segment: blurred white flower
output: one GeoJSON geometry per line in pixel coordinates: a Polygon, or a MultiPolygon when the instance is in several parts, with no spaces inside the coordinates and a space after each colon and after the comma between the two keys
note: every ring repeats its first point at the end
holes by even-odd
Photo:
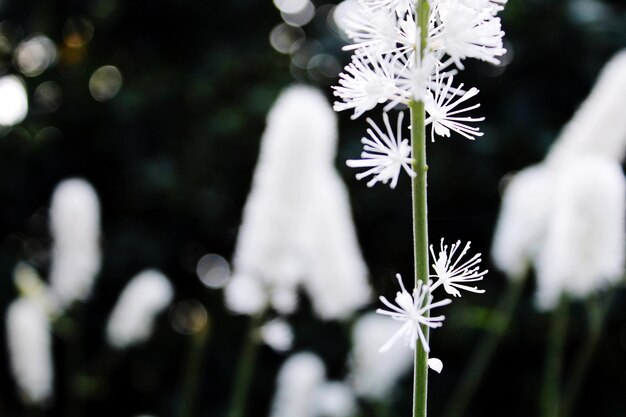
{"type": "Polygon", "coordinates": [[[389,350],[400,337],[404,337],[406,345],[415,351],[417,340],[421,342],[423,348],[426,352],[430,351],[427,340],[420,326],[424,325],[432,329],[442,327],[445,316],[430,316],[430,311],[435,308],[447,305],[452,301],[450,299],[446,299],[432,303],[433,297],[430,293],[429,286],[420,281],[412,296],[408,292],[403,285],[401,276],[397,273],[396,277],[400,286],[401,290],[396,293],[395,301],[396,305],[392,304],[383,296],[378,298],[391,310],[377,309],[376,313],[390,317],[394,320],[404,322],[398,330],[380,350],[382,352],[389,350]]]}
{"type": "Polygon", "coordinates": [[[41,306],[31,299],[19,298],[9,305],[6,315],[6,326],[10,365],[13,374],[25,402],[33,404],[44,404],[52,395],[54,373],[53,369],[51,347],[51,339],[48,318],[41,306]]]}
{"type": "Polygon", "coordinates": [[[106,334],[108,343],[115,348],[123,349],[145,341],[151,336],[157,315],[169,306],[173,298],[173,289],[168,279],[161,273],[155,270],[146,270],[135,276],[126,286],[120,296],[108,320],[106,334]]]}
{"type": "Polygon", "coordinates": [[[26,89],[24,83],[21,78],[13,75],[9,75],[0,78],[0,127],[5,126],[13,126],[18,124],[24,120],[28,113],[28,98],[26,89]]]}
{"type": "Polygon", "coordinates": [[[260,328],[260,332],[263,342],[276,351],[281,352],[287,351],[291,349],[293,342],[293,331],[290,325],[283,319],[276,318],[266,323],[260,328]]]}
{"type": "Polygon", "coordinates": [[[267,295],[260,281],[246,274],[238,274],[233,276],[224,289],[225,304],[230,311],[240,314],[253,315],[260,313],[266,307],[268,302],[267,295]]]}
{"type": "Polygon", "coordinates": [[[20,72],[29,77],[34,77],[42,74],[45,70],[56,62],[58,55],[56,46],[51,39],[44,35],[35,35],[21,42],[16,48],[14,54],[15,63],[20,72]]]}
{"type": "Polygon", "coordinates": [[[41,278],[36,270],[31,266],[24,262],[19,262],[14,269],[14,282],[21,296],[30,300],[42,308],[45,313],[53,320],[60,312],[60,307],[57,301],[46,284],[41,278]]]}
{"type": "Polygon", "coordinates": [[[370,138],[363,137],[362,142],[365,148],[359,160],[347,160],[346,164],[352,168],[368,168],[367,170],[356,175],[357,180],[370,176],[374,177],[366,184],[371,187],[377,182],[387,183],[391,181],[390,186],[393,190],[396,186],[402,168],[412,178],[417,176],[411,167],[413,160],[411,156],[411,148],[408,139],[402,139],[402,124],[404,113],[399,112],[395,136],[389,121],[388,113],[384,112],[383,118],[387,133],[386,135],[370,118],[365,119],[372,128],[367,130],[370,138]]]}
{"type": "Polygon", "coordinates": [[[59,300],[62,307],[66,307],[77,301],[85,301],[90,297],[95,278],[100,269],[101,258],[100,247],[100,209],[97,194],[89,183],[81,179],[70,179],[62,182],[57,186],[53,194],[50,208],[51,230],[53,239],[52,262],[50,277],[50,283],[52,291],[59,300]]]}
{"type": "Polygon", "coordinates": [[[397,332],[398,328],[396,323],[384,317],[374,313],[368,313],[361,317],[356,323],[352,331],[352,349],[349,362],[349,380],[355,391],[360,396],[374,400],[381,401],[390,395],[397,381],[410,370],[413,363],[413,353],[400,344],[393,345],[387,352],[379,353],[380,347],[397,332]]]}
{"type": "Polygon", "coordinates": [[[352,219],[347,191],[333,165],[336,151],[337,127],[336,117],[322,94],[311,87],[295,86],[282,93],[270,111],[250,194],[244,210],[233,261],[234,278],[225,288],[227,307],[237,313],[254,314],[264,309],[268,304],[282,314],[292,313],[298,305],[297,289],[302,286],[308,291],[315,312],[323,319],[343,319],[368,302],[370,295],[366,267],[359,248],[352,219]],[[256,285],[242,282],[237,276],[258,281],[256,285]],[[240,293],[246,285],[249,289],[249,294],[240,293]]]}
{"type": "Polygon", "coordinates": [[[540,309],[553,309],[563,293],[575,298],[583,298],[591,293],[616,283],[624,273],[625,238],[626,180],[619,164],[603,157],[570,155],[567,160],[549,160],[541,165],[526,169],[516,176],[507,187],[492,249],[495,264],[512,278],[519,277],[531,261],[535,268],[538,288],[535,298],[540,309]]]}
{"type": "Polygon", "coordinates": [[[615,161],[622,161],[626,153],[626,117],[623,117],[623,110],[626,106],[626,49],[617,53],[605,66],[599,76],[597,81],[588,97],[582,104],[573,117],[565,126],[551,150],[548,159],[566,159],[571,155],[593,155],[602,156],[615,161]]]}
{"type": "Polygon", "coordinates": [[[295,354],[288,358],[280,369],[277,379],[277,386],[271,408],[270,417],[315,417],[312,401],[314,395],[320,386],[324,383],[326,371],[323,363],[316,355],[306,352],[295,354]]]}
{"type": "Polygon", "coordinates": [[[582,157],[569,160],[567,164],[555,168],[551,204],[546,222],[547,226],[545,238],[541,250],[537,252],[535,262],[538,288],[536,298],[539,308],[550,309],[556,306],[562,293],[574,298],[583,298],[595,291],[603,289],[615,284],[624,276],[625,241],[626,183],[620,164],[599,157],[582,157]]]}
{"type": "Polygon", "coordinates": [[[444,289],[447,293],[456,297],[462,296],[459,289],[476,293],[484,293],[484,290],[480,290],[476,287],[471,287],[464,284],[470,282],[481,281],[488,270],[480,271],[479,266],[482,260],[480,252],[459,265],[462,259],[470,248],[471,243],[469,240],[459,255],[455,257],[456,251],[461,245],[460,240],[453,244],[448,253],[448,246],[444,244],[444,239],[442,238],[440,244],[440,250],[437,257],[431,244],[430,248],[430,252],[435,262],[432,266],[436,273],[430,277],[437,278],[437,281],[431,285],[430,290],[432,293],[438,286],[443,285],[444,289]]]}
{"type": "Polygon", "coordinates": [[[513,176],[508,183],[504,192],[499,216],[496,226],[491,253],[495,266],[506,274],[510,279],[519,279],[529,267],[532,260],[541,248],[541,243],[547,227],[547,218],[550,207],[552,188],[550,172],[543,164],[528,167],[513,176]]]}
{"type": "Polygon", "coordinates": [[[314,409],[312,414],[316,417],[350,417],[354,415],[357,409],[355,396],[351,388],[343,382],[332,381],[334,382],[326,382],[319,386],[313,395],[312,402],[314,409]]]}

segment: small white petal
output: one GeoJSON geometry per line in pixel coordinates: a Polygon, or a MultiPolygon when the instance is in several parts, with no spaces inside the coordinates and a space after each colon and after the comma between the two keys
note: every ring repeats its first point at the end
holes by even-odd
{"type": "Polygon", "coordinates": [[[429,358],[427,362],[429,368],[438,373],[442,373],[441,372],[443,368],[443,363],[440,359],[436,358],[429,358]]]}

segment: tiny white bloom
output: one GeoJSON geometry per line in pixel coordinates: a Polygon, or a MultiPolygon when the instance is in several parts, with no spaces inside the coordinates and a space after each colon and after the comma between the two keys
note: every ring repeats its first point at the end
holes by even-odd
{"type": "Polygon", "coordinates": [[[343,48],[345,50],[367,49],[374,55],[379,55],[391,52],[401,52],[406,50],[415,46],[415,23],[411,18],[412,23],[409,30],[403,30],[404,26],[398,27],[395,15],[390,14],[388,11],[380,8],[374,9],[361,4],[356,13],[349,14],[345,21],[345,31],[348,36],[354,43],[343,48]]]}
{"type": "Polygon", "coordinates": [[[356,168],[361,168],[365,167],[369,169],[356,175],[357,181],[371,175],[374,177],[366,184],[370,187],[379,181],[385,184],[391,180],[390,186],[393,190],[396,186],[401,169],[404,169],[407,174],[412,177],[416,175],[411,166],[413,160],[411,157],[411,148],[408,139],[402,139],[402,124],[404,113],[400,112],[398,116],[397,125],[397,130],[395,136],[389,121],[388,113],[383,113],[383,118],[387,132],[387,134],[383,133],[379,127],[369,118],[366,120],[372,128],[367,130],[370,138],[363,137],[362,142],[364,146],[364,151],[361,155],[362,159],[354,160],[349,160],[346,162],[349,167],[356,168]]]}
{"type": "Polygon", "coordinates": [[[397,60],[386,56],[375,58],[369,54],[355,54],[351,63],[346,66],[344,72],[340,74],[339,86],[334,86],[334,95],[343,100],[335,102],[333,107],[335,111],[354,109],[353,119],[357,118],[366,111],[373,109],[376,105],[391,101],[394,105],[400,102],[408,102],[409,98],[403,90],[396,85],[398,65],[397,60]]]}
{"type": "Polygon", "coordinates": [[[440,5],[438,12],[441,23],[434,28],[429,34],[433,47],[446,53],[459,69],[465,69],[461,61],[469,57],[496,64],[500,62],[496,57],[503,55],[507,51],[503,47],[502,38],[504,34],[501,28],[500,18],[493,17],[491,10],[483,8],[477,9],[472,6],[466,5],[459,1],[449,1],[440,5]]]}
{"type": "Polygon", "coordinates": [[[462,90],[463,84],[456,88],[452,88],[453,76],[447,76],[447,82],[444,83],[442,75],[437,74],[435,77],[435,82],[438,87],[434,89],[434,97],[429,95],[429,99],[425,101],[426,110],[429,116],[424,123],[431,124],[431,141],[434,141],[434,135],[449,137],[451,130],[456,132],[468,139],[472,140],[483,135],[477,127],[465,124],[483,121],[485,117],[459,117],[458,114],[476,109],[481,105],[479,104],[454,110],[461,104],[472,98],[478,94],[479,90],[475,88],[465,91],[462,90]],[[455,96],[459,98],[454,100],[455,96]]]}
{"type": "Polygon", "coordinates": [[[427,364],[429,368],[438,373],[442,373],[441,372],[443,368],[443,363],[440,359],[432,357],[434,358],[428,358],[427,364]]]}
{"type": "Polygon", "coordinates": [[[488,270],[480,271],[479,266],[482,260],[480,253],[475,255],[460,265],[461,260],[466,254],[470,247],[471,243],[469,240],[457,258],[454,256],[462,242],[458,241],[450,247],[450,251],[448,253],[448,245],[444,245],[444,239],[442,238],[440,244],[440,251],[438,256],[435,256],[434,250],[432,244],[430,247],[431,254],[435,262],[432,266],[435,270],[435,274],[430,276],[438,279],[431,287],[431,291],[442,285],[447,293],[456,297],[461,296],[460,289],[476,293],[484,293],[484,290],[480,290],[476,287],[471,287],[463,284],[469,282],[481,281],[488,270]]]}
{"type": "Polygon", "coordinates": [[[260,334],[263,342],[269,346],[274,350],[278,352],[284,352],[290,350],[292,346],[294,335],[291,327],[284,319],[276,318],[269,321],[262,326],[260,330],[260,334]]]}
{"type": "Polygon", "coordinates": [[[445,315],[431,317],[429,313],[432,309],[452,303],[450,299],[446,299],[432,303],[433,298],[428,284],[419,281],[417,286],[414,290],[413,296],[405,289],[400,274],[395,274],[402,291],[396,292],[395,305],[382,296],[378,298],[391,310],[378,309],[375,311],[379,314],[390,316],[393,320],[405,322],[400,328],[380,350],[381,352],[388,351],[398,339],[403,336],[407,345],[414,350],[418,339],[421,343],[423,348],[426,352],[431,352],[426,337],[422,329],[422,325],[432,328],[442,327],[445,315]]]}

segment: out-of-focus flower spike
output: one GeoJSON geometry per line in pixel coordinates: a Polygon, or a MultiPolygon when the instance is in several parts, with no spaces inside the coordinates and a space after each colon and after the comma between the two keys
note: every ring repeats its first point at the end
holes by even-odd
{"type": "Polygon", "coordinates": [[[58,299],[62,307],[66,307],[77,301],[85,301],[90,297],[96,276],[100,269],[101,258],[100,247],[100,209],[97,194],[89,183],[81,179],[70,179],[62,182],[56,187],[52,199],[50,211],[52,238],[53,236],[52,265],[50,275],[50,282],[52,291],[58,299]]]}

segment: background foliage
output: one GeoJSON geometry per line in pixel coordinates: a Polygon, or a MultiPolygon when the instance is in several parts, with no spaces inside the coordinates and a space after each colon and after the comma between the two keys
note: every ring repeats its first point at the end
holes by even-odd
{"type": "MultiPolygon", "coordinates": [[[[17,260],[27,260],[46,276],[50,244],[46,210],[53,187],[64,178],[78,176],[88,179],[98,191],[102,203],[104,264],[93,299],[76,313],[85,331],[85,374],[111,376],[79,385],[62,376],[67,360],[60,351],[63,344],[55,339],[57,377],[56,400],[48,415],[70,416],[78,412],[64,402],[69,390],[81,389],[86,416],[128,416],[146,411],[161,416],[174,415],[190,338],[174,330],[164,314],[153,340],[124,354],[113,354],[103,343],[104,322],[128,278],[146,267],[158,267],[174,281],[177,300],[194,299],[201,301],[211,317],[211,343],[202,375],[198,415],[221,416],[225,411],[246,319],[225,313],[220,291],[206,289],[196,277],[195,264],[205,252],[231,257],[258,150],[266,113],[280,90],[296,80],[321,86],[331,100],[330,82],[292,65],[290,57],[274,50],[268,40],[270,31],[283,20],[271,2],[252,0],[207,1],[189,0],[0,0],[0,30],[6,41],[0,49],[0,73],[16,73],[11,50],[23,37],[43,32],[59,46],[59,62],[39,76],[25,78],[32,106],[25,122],[0,134],[0,316],[16,294],[11,273],[17,260]],[[123,85],[117,97],[103,103],[94,100],[87,85],[93,72],[102,65],[115,65],[122,74],[123,85]],[[45,81],[55,81],[62,93],[62,102],[55,111],[34,104],[32,92],[45,81]],[[67,20],[78,16],[92,24],[93,32],[80,47],[68,47],[67,20]]],[[[563,0],[510,0],[502,19],[510,52],[506,65],[497,68],[473,62],[462,76],[480,89],[485,136],[473,144],[456,137],[429,144],[431,238],[472,240],[475,250],[488,252],[499,205],[501,179],[507,174],[541,160],[554,137],[588,93],[602,65],[618,50],[626,46],[626,5],[623,1],[563,0]]],[[[405,177],[394,192],[380,185],[371,190],[353,178],[343,161],[358,154],[365,120],[352,121],[341,113],[337,166],[349,187],[362,246],[377,292],[393,292],[393,273],[411,270],[410,191],[405,177]]],[[[468,415],[517,417],[536,413],[548,319],[532,309],[532,282],[468,415]]],[[[579,399],[579,415],[626,416],[626,292],[621,288],[613,301],[605,333],[579,399]]],[[[448,325],[438,332],[433,344],[446,365],[443,374],[431,376],[430,407],[435,417],[454,386],[477,337],[486,312],[504,288],[503,276],[493,270],[485,281],[485,297],[466,296],[451,308],[448,325]]],[[[313,350],[324,358],[331,377],[342,378],[350,337],[345,325],[315,320],[305,304],[290,320],[296,330],[295,350],[313,350]]],[[[251,415],[264,415],[272,397],[275,375],[284,356],[263,347],[251,399],[251,415]]],[[[349,56],[340,50],[343,41],[327,27],[325,1],[315,1],[319,13],[303,30],[343,65],[349,56]]],[[[0,416],[23,416],[12,378],[4,365],[0,371],[0,416]]],[[[577,308],[572,319],[568,350],[573,350],[585,336],[583,311],[577,308]]],[[[408,415],[411,388],[408,380],[395,393],[397,415],[408,415]]],[[[4,319],[0,325],[0,358],[7,364],[4,319]]]]}

